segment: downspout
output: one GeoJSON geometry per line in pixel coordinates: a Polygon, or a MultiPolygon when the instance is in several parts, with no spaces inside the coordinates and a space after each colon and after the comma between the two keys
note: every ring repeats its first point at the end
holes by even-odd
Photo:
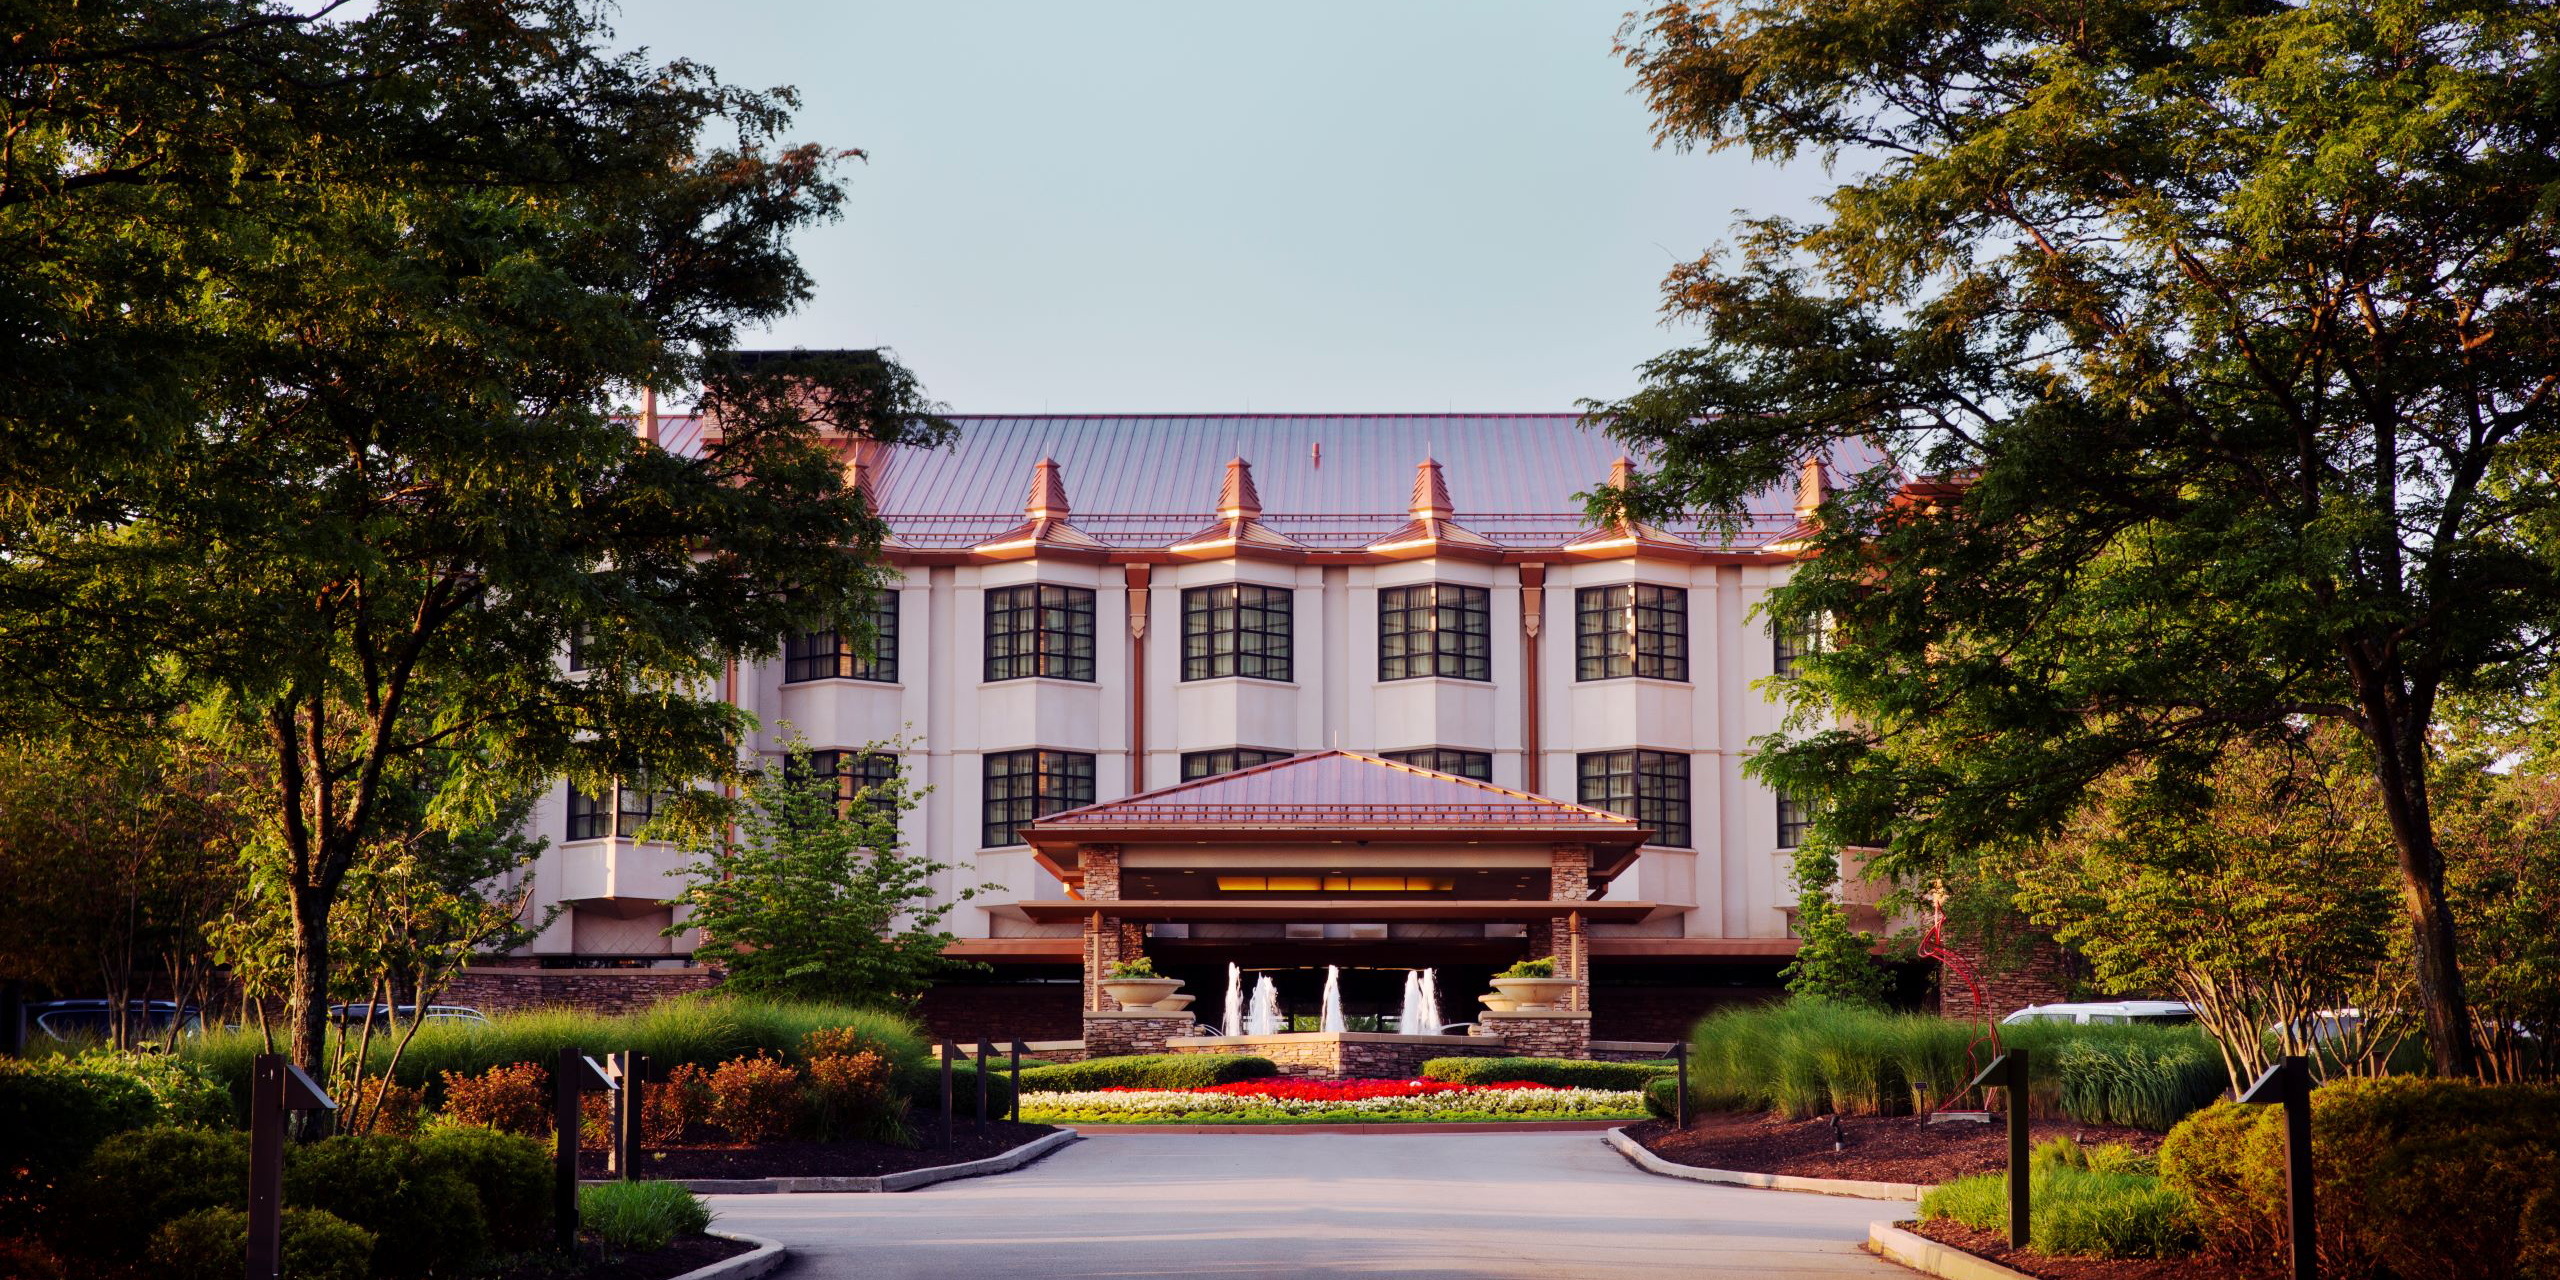
{"type": "Polygon", "coordinates": [[[1542,795],[1541,691],[1543,596],[1546,565],[1532,562],[1520,564],[1524,707],[1522,726],[1523,790],[1542,795]]]}
{"type": "Polygon", "coordinates": [[[1149,589],[1151,566],[1140,562],[1125,566],[1129,644],[1128,678],[1129,682],[1129,792],[1135,794],[1146,790],[1146,667],[1145,658],[1149,611],[1149,589]]]}

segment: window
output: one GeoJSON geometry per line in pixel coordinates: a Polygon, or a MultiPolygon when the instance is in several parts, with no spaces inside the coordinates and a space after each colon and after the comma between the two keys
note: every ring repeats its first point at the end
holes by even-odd
{"type": "Polygon", "coordinates": [[[1250,748],[1233,748],[1185,753],[1181,757],[1181,780],[1188,782],[1288,758],[1291,753],[1250,748]]]}
{"type": "Polygon", "coordinates": [[[1400,763],[1480,781],[1490,782],[1490,752],[1440,748],[1421,749],[1382,753],[1381,758],[1400,763]]]}
{"type": "Polygon", "coordinates": [[[1490,679],[1490,592],[1484,588],[1443,584],[1383,588],[1379,593],[1380,614],[1379,645],[1381,681],[1437,676],[1483,681],[1490,679]]]}
{"type": "Polygon", "coordinates": [[[1183,681],[1235,676],[1284,681],[1292,679],[1292,593],[1290,589],[1238,583],[1183,590],[1183,681]]]}
{"type": "Polygon", "coordinates": [[[584,792],[572,783],[568,788],[567,805],[568,813],[566,839],[572,841],[600,839],[608,835],[608,807],[604,799],[584,792]]]}
{"type": "Polygon", "coordinates": [[[992,589],[986,592],[986,645],[985,680],[996,681],[1039,676],[1089,682],[1094,681],[1095,591],[1083,588],[1036,584],[992,589]]]}
{"type": "Polygon", "coordinates": [[[1579,755],[1579,800],[1583,804],[1628,816],[1655,832],[1653,844],[1675,847],[1690,847],[1690,757],[1681,753],[1636,750],[1579,755]]]}
{"type": "Polygon", "coordinates": [[[1791,626],[1773,619],[1770,629],[1773,642],[1773,671],[1780,678],[1792,678],[1798,674],[1800,661],[1805,656],[1816,651],[1815,633],[1809,628],[1791,626]]]}
{"type": "MultiPolygon", "coordinates": [[[[870,789],[884,785],[898,774],[897,758],[888,754],[838,750],[810,751],[807,756],[808,776],[836,780],[839,799],[849,802],[861,797],[870,789]]],[[[796,769],[796,762],[786,761],[786,769],[796,769]]]]}
{"type": "Polygon", "coordinates": [[[1038,750],[991,753],[984,757],[984,820],[981,846],[992,848],[1022,843],[1016,829],[1040,817],[1092,803],[1095,797],[1095,757],[1091,754],[1038,750]]]}
{"type": "Polygon", "coordinates": [[[595,644],[594,630],[590,625],[581,623],[572,630],[568,646],[567,669],[571,672],[582,672],[590,669],[593,648],[595,644]]]}
{"type": "Polygon", "coordinates": [[[1688,601],[1686,589],[1643,584],[1584,588],[1577,591],[1577,680],[1586,681],[1635,676],[1681,681],[1687,680],[1688,601]]]}
{"type": "Polygon", "coordinates": [[[867,612],[875,637],[867,653],[853,650],[852,637],[836,626],[796,634],[785,639],[785,683],[841,678],[893,683],[898,680],[899,594],[891,589],[877,592],[867,612]]]}
{"type": "Polygon", "coordinates": [[[1782,849],[1798,848],[1810,835],[1812,826],[1811,807],[1781,793],[1777,798],[1778,847],[1782,849]]]}

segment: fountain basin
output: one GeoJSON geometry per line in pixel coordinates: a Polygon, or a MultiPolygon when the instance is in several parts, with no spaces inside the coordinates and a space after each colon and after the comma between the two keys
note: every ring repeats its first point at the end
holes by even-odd
{"type": "Polygon", "coordinates": [[[1262,1056],[1272,1060],[1283,1077],[1412,1079],[1418,1077],[1423,1063],[1431,1058],[1461,1056],[1505,1056],[1511,1052],[1506,1041],[1499,1036],[1465,1035],[1408,1035],[1380,1032],[1319,1032],[1260,1035],[1175,1037],[1164,1042],[1167,1052],[1262,1056]]]}

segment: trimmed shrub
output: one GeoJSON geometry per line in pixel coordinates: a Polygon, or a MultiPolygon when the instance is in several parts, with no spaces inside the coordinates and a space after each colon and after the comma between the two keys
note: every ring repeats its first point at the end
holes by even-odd
{"type": "Polygon", "coordinates": [[[1677,1113],[1675,1104],[1678,1085],[1677,1077],[1663,1076],[1647,1081],[1641,1090],[1646,1110],[1654,1118],[1669,1121],[1676,1119],[1677,1113]]]}
{"type": "Polygon", "coordinates": [[[136,1078],[86,1065],[86,1059],[0,1059],[0,1167],[12,1175],[0,1188],[0,1223],[24,1221],[43,1211],[51,1189],[78,1169],[99,1145],[115,1134],[150,1126],[160,1109],[150,1090],[136,1078]]]}
{"type": "Polygon", "coordinates": [[[642,1085],[641,1141],[648,1146],[667,1146],[681,1141],[690,1127],[709,1122],[712,1096],[708,1073],[700,1067],[689,1063],[672,1068],[664,1081],[646,1082],[642,1085]]]}
{"type": "MultiPolygon", "coordinates": [[[[892,1071],[889,1062],[873,1050],[812,1057],[808,1070],[814,1129],[822,1139],[856,1137],[890,1143],[902,1143],[906,1137],[902,1121],[905,1106],[892,1092],[892,1071]]],[[[974,1077],[971,1097],[974,1105],[974,1077]]]]}
{"type": "MultiPolygon", "coordinates": [[[[2046,1254],[2108,1258],[2167,1258],[2191,1253],[2200,1239],[2191,1202],[2150,1174],[2099,1171],[2051,1158],[2032,1166],[2029,1244],[2046,1254]]],[[[1921,1219],[1947,1218],[1984,1231],[2007,1229],[2007,1175],[1992,1174],[1958,1179],[1932,1188],[1919,1203],[1921,1219]]]]}
{"type": "Polygon", "coordinates": [[[800,1070],[762,1054],[722,1064],[710,1073],[711,1120],[741,1142],[756,1143],[787,1137],[800,1126],[807,1111],[800,1070]]]}
{"type": "MultiPolygon", "coordinates": [[[[2323,1275],[2351,1280],[2398,1275],[2464,1278],[2547,1274],[2560,1257],[2560,1088],[2398,1078],[2326,1084],[2312,1094],[2312,1139],[2319,1253],[2323,1275]]],[[[2281,1108],[2219,1104],[2183,1122],[2164,1143],[2160,1158],[2163,1180],[2194,1200],[2208,1255],[2243,1275],[2278,1275],[2285,1255],[2284,1140],[2281,1108]]]]}
{"type": "Polygon", "coordinates": [[[290,1154],[285,1172],[285,1204],[326,1210],[373,1232],[377,1238],[375,1272],[384,1277],[466,1274],[492,1256],[493,1242],[479,1192],[456,1169],[426,1158],[416,1140],[339,1136],[297,1146],[290,1154]]]}
{"type": "Polygon", "coordinates": [[[362,1128],[341,1123],[343,1132],[383,1136],[407,1136],[417,1134],[424,1120],[424,1091],[377,1076],[367,1076],[360,1085],[350,1085],[339,1099],[341,1118],[361,1113],[362,1128]]]}
{"type": "MultiPolygon", "coordinates": [[[[935,1064],[927,1070],[900,1073],[897,1082],[901,1105],[908,1114],[929,1113],[938,1114],[941,1106],[939,1066],[935,1064]]],[[[956,1115],[975,1115],[977,1082],[974,1060],[954,1062],[952,1093],[956,1115]]],[[[988,1076],[989,1115],[999,1116],[1010,1113],[1013,1096],[1009,1069],[997,1067],[997,1060],[991,1058],[988,1076]]],[[[1022,1071],[1024,1092],[1034,1091],[1031,1067],[1026,1066],[1022,1071]]]]}
{"type": "Polygon", "coordinates": [[[76,1175],[65,1180],[60,1218],[52,1230],[53,1240],[65,1253],[117,1264],[137,1259],[159,1225],[201,1208],[245,1207],[250,1135],[243,1132],[157,1126],[114,1135],[98,1145],[76,1175]]]}
{"type": "Polygon", "coordinates": [[[1279,1069],[1270,1059],[1249,1055],[1205,1054],[1153,1054],[1109,1057],[1023,1070],[1020,1080],[1025,1091],[1077,1092],[1110,1087],[1165,1088],[1193,1088],[1275,1076],[1279,1069]]]}
{"type": "MultiPolygon", "coordinates": [[[[153,1235],[147,1253],[152,1272],[169,1280],[237,1280],[247,1245],[249,1215],[242,1209],[223,1207],[196,1210],[161,1225],[153,1235]]],[[[282,1215],[283,1274],[290,1280],[365,1280],[372,1275],[371,1259],[377,1243],[375,1235],[323,1210],[287,1206],[282,1215]]]]}
{"type": "Polygon", "coordinates": [[[1429,1059],[1422,1065],[1421,1078],[1453,1083],[1480,1084],[1523,1082],[1555,1086],[1619,1090],[1641,1090],[1655,1078],[1672,1073],[1672,1068],[1643,1063],[1626,1063],[1531,1057],[1470,1058],[1450,1057],[1429,1059]]]}
{"type": "Polygon", "coordinates": [[[698,1235],[709,1226],[713,1215],[703,1201],[679,1183],[656,1181],[619,1181],[581,1186],[577,1199],[582,1227],[597,1234],[609,1249],[626,1252],[647,1252],[662,1248],[680,1236],[698,1235]]]}
{"type": "Polygon", "coordinates": [[[550,1241],[553,1226],[552,1183],[552,1154],[545,1142],[474,1127],[449,1127],[425,1133],[412,1141],[421,1165],[451,1173],[477,1192],[492,1248],[499,1254],[521,1253],[543,1247],[550,1241]]]}
{"type": "Polygon", "coordinates": [[[547,1072],[534,1062],[525,1061],[497,1066],[476,1077],[464,1077],[448,1072],[443,1079],[444,1105],[441,1115],[448,1122],[537,1138],[551,1134],[552,1126],[547,1072]]]}

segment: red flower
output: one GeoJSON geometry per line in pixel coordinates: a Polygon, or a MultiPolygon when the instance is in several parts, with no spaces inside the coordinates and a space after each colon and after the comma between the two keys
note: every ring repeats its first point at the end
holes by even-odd
{"type": "MultiPolygon", "coordinates": [[[[1553,1086],[1521,1081],[1486,1084],[1461,1084],[1424,1080],[1382,1080],[1376,1079],[1326,1080],[1272,1078],[1179,1090],[1175,1092],[1266,1096],[1299,1101],[1320,1102],[1428,1096],[1437,1094],[1519,1089],[1547,1089],[1553,1086]]],[[[1158,1092],[1163,1090],[1111,1086],[1100,1092],[1158,1092]]]]}

